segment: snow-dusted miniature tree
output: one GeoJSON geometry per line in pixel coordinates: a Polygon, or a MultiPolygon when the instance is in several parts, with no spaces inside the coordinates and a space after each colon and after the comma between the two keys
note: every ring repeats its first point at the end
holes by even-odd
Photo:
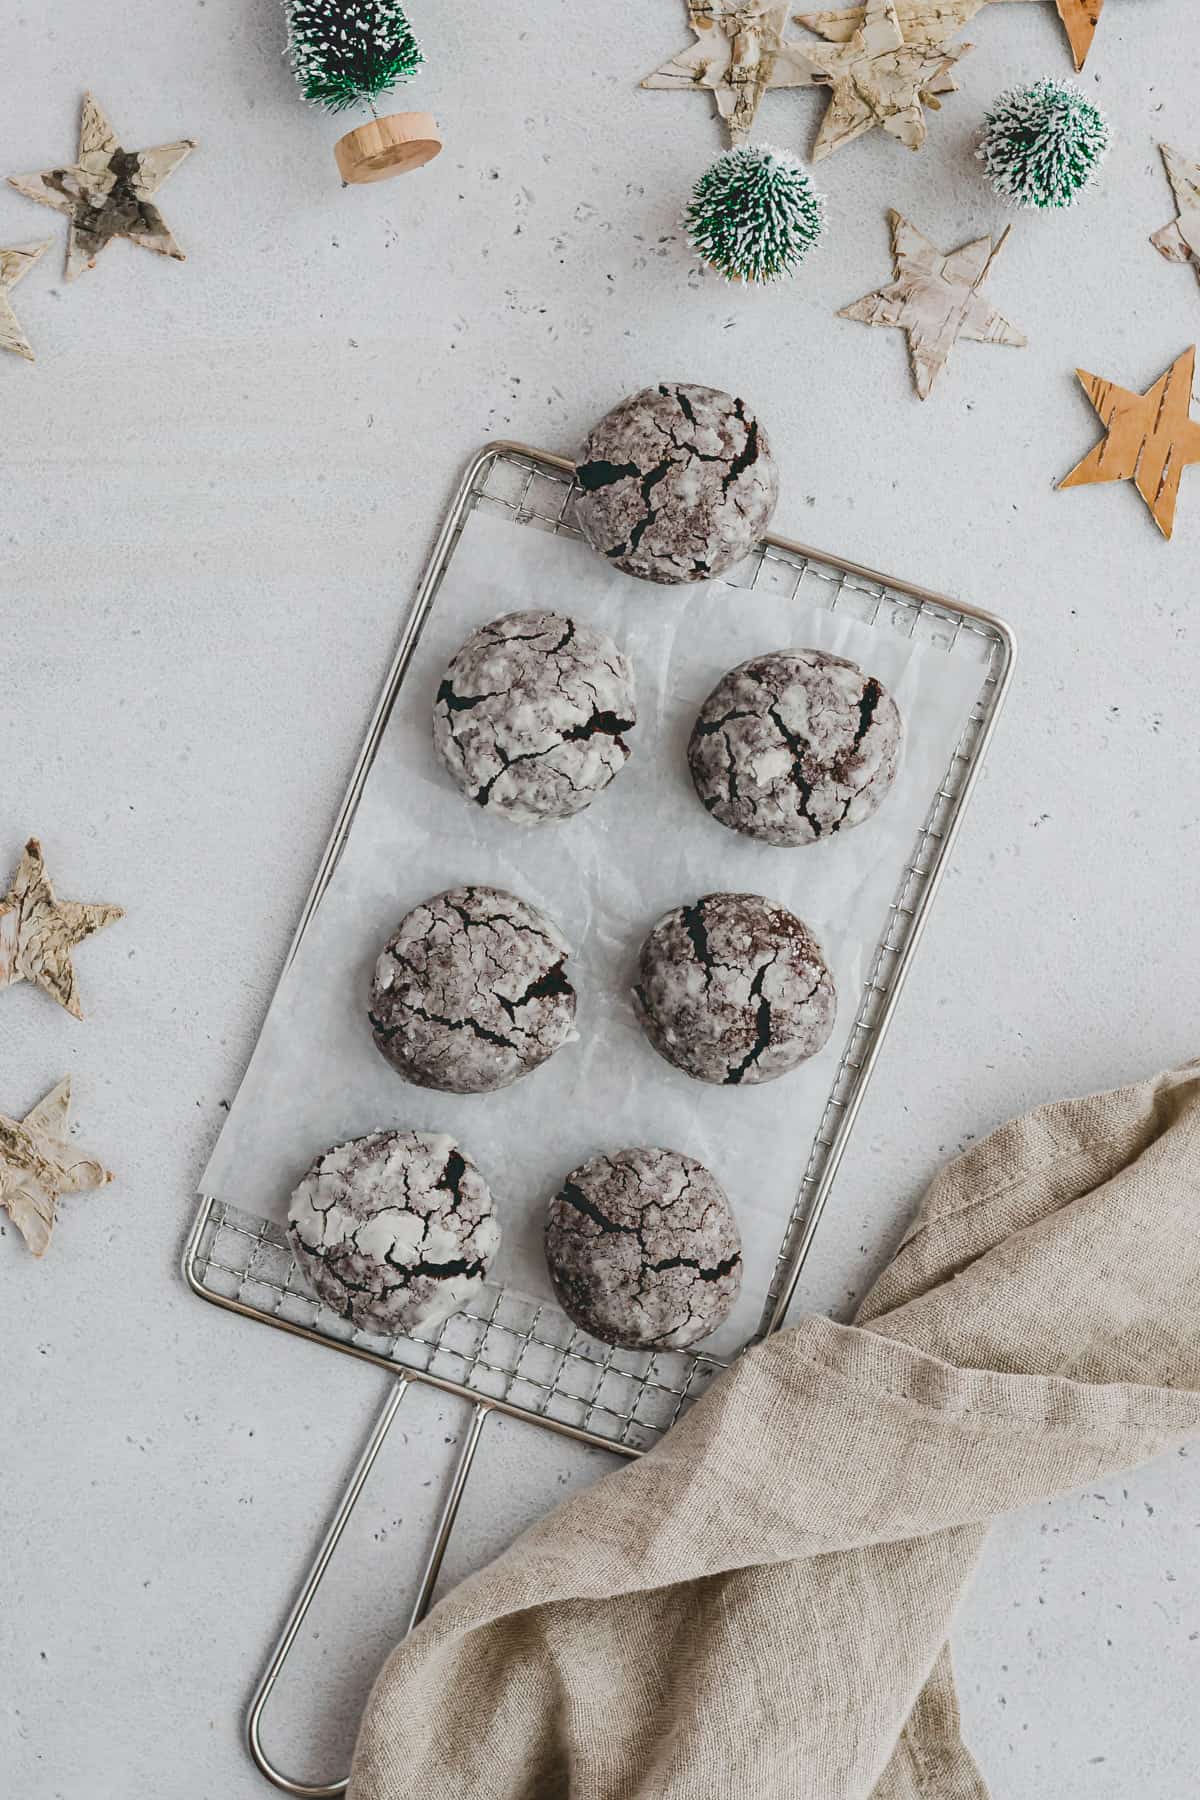
{"type": "Polygon", "coordinates": [[[792,155],[767,145],[748,144],[729,149],[715,160],[696,183],[684,220],[695,254],[729,279],[764,282],[792,274],[819,240],[825,227],[825,205],[803,165],[792,155]]]}

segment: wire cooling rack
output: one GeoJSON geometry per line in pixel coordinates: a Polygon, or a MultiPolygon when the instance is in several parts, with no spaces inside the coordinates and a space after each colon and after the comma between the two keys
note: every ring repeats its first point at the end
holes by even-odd
{"type": "MultiPolygon", "coordinates": [[[[419,1381],[474,1402],[474,1411],[420,1586],[414,1624],[428,1605],[484,1424],[491,1413],[509,1414],[618,1454],[635,1455],[659,1440],[724,1363],[702,1352],[639,1352],[610,1348],[582,1333],[554,1306],[490,1284],[431,1339],[380,1337],[355,1328],[312,1297],[299,1277],[280,1225],[205,1195],[189,1233],[182,1264],[192,1291],[216,1305],[387,1368],[400,1377],[368,1442],[255,1694],[248,1720],[249,1747],[260,1769],[279,1789],[315,1799],[342,1794],[346,1782],[307,1787],[275,1770],[263,1751],[258,1730],[267,1700],[410,1380],[419,1381]]],[[[795,598],[804,582],[807,600],[971,660],[979,669],[979,689],[890,908],[781,1242],[755,1340],[779,1326],[787,1312],[1010,682],[1016,652],[1010,627],[972,606],[782,538],[768,537],[726,583],[795,598]]],[[[500,514],[526,527],[576,536],[572,464],[517,443],[490,443],[471,463],[440,533],[285,963],[285,972],[338,864],[365,782],[424,623],[467,519],[476,507],[500,514]]]]}

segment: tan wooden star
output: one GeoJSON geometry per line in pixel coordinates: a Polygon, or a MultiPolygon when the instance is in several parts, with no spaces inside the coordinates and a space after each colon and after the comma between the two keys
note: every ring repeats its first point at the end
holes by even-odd
{"type": "MultiPolygon", "coordinates": [[[[926,137],[924,106],[938,107],[937,94],[948,90],[947,73],[971,45],[948,46],[941,26],[925,8],[926,23],[912,41],[905,36],[894,0],[866,0],[860,23],[844,42],[802,48],[797,52],[821,83],[833,89],[813,153],[814,163],[878,126],[915,151],[920,148],[926,137]]],[[[955,27],[946,21],[945,34],[955,27]]]]}
{"type": "Polygon", "coordinates": [[[915,384],[921,400],[927,399],[958,338],[1017,347],[1024,347],[1028,340],[982,296],[981,289],[1008,235],[1007,229],[994,246],[990,237],[981,238],[945,255],[898,211],[890,211],[896,276],[892,283],[841,310],[838,315],[871,325],[900,328],[906,332],[915,384]]]}
{"type": "Polygon", "coordinates": [[[698,41],[653,71],[640,83],[644,89],[711,90],[732,144],[742,143],[750,134],[762,96],[769,89],[815,85],[811,69],[798,58],[799,44],[783,40],[789,6],[785,0],[688,0],[688,19],[698,41]]]}
{"type": "Polygon", "coordinates": [[[1175,197],[1178,213],[1175,219],[1152,235],[1151,241],[1164,257],[1178,263],[1191,263],[1200,279],[1200,164],[1185,157],[1168,145],[1161,143],[1160,148],[1175,197]]]}
{"type": "MultiPolygon", "coordinates": [[[[1093,41],[1103,6],[1105,0],[1055,0],[1056,7],[1067,34],[1076,71],[1082,69],[1093,41]]],[[[1018,3],[1018,0],[991,0],[991,4],[1006,3],[1018,3]]]]}
{"type": "Polygon", "coordinates": [[[1056,0],[1057,9],[1067,33],[1076,70],[1083,68],[1097,28],[1104,0],[1056,0]]]}
{"type": "Polygon", "coordinates": [[[67,214],[70,219],[66,279],[74,279],[83,269],[92,267],[103,248],[118,236],[181,261],[185,256],[152,200],[161,185],[195,146],[191,139],[137,152],[123,150],[104,112],[89,92],[83,101],[77,162],[36,173],[8,177],[9,184],[31,199],[67,214]]]}
{"type": "Polygon", "coordinates": [[[1200,423],[1190,417],[1196,353],[1195,345],[1183,353],[1145,394],[1128,391],[1080,369],[1076,375],[1105,427],[1105,438],[1058,484],[1059,488],[1132,479],[1164,537],[1171,539],[1183,469],[1200,461],[1200,423]]]}
{"type": "Polygon", "coordinates": [[[40,843],[31,837],[9,892],[0,901],[0,989],[26,979],[41,987],[76,1018],[82,1018],[71,953],[81,941],[125,915],[119,906],[58,900],[45,871],[40,843]]]}
{"type": "Polygon", "coordinates": [[[42,1257],[50,1242],[55,1222],[57,1201],[61,1195],[101,1187],[114,1179],[112,1173],[96,1160],[74,1150],[67,1139],[71,1090],[71,1077],[66,1077],[19,1122],[0,1114],[0,1203],[8,1212],[35,1257],[42,1257]]]}
{"type": "Polygon", "coordinates": [[[0,247],[0,349],[11,351],[30,361],[34,361],[34,352],[23,331],[7,295],[24,277],[49,246],[51,239],[39,243],[20,246],[0,247]]]}

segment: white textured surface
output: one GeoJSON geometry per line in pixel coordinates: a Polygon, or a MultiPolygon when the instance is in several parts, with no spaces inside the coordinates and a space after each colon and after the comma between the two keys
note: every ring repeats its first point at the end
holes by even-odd
{"type": "MultiPolygon", "coordinates": [[[[131,916],[80,952],[84,1026],[26,987],[0,996],[0,1106],[21,1112],[69,1069],[82,1142],[120,1171],[115,1187],[70,1201],[51,1257],[36,1266],[9,1231],[0,1245],[4,1347],[0,1767],[22,1800],[247,1799],[265,1791],[238,1745],[238,1713],[385,1378],[200,1306],[173,1274],[195,1180],[244,1064],[417,572],[462,462],[484,437],[505,432],[567,449],[615,398],[652,379],[684,378],[742,390],[768,417],[785,478],[779,528],[1006,612],[1024,639],[1021,675],[808,1273],[806,1302],[843,1309],[862,1289],[936,1161],[1014,1110],[1066,1089],[1106,1085],[1196,1052],[1200,973],[1191,936],[1197,842],[1195,547],[1200,540],[1200,474],[1186,475],[1177,539],[1162,545],[1132,491],[1051,489],[1094,438],[1073,365],[1144,387],[1198,334],[1196,281],[1145,243],[1173,210],[1154,140],[1195,152],[1200,37],[1190,0],[1109,0],[1084,82],[1110,109],[1118,135],[1101,193],[1064,220],[1022,220],[992,274],[992,297],[1031,337],[1026,352],[963,344],[931,403],[911,398],[902,338],[835,319],[835,309],[890,276],[885,207],[895,204],[947,249],[1003,222],[970,155],[981,110],[1000,85],[1068,67],[1051,7],[998,6],[972,22],[975,50],[917,158],[875,135],[822,166],[832,233],[808,274],[777,294],[740,293],[690,268],[675,224],[688,183],[720,145],[707,97],[636,92],[635,79],[688,40],[675,0],[609,7],[412,7],[430,62],[411,99],[437,111],[448,149],[418,177],[343,194],[329,160],[335,124],[301,107],[282,61],[275,0],[92,6],[20,9],[6,29],[4,162],[24,170],[67,157],[81,88],[91,84],[133,149],[189,133],[201,143],[161,196],[190,261],[178,267],[118,244],[69,291],[50,252],[17,297],[39,364],[1,366],[0,605],[8,687],[0,718],[4,866],[37,830],[63,895],[124,902],[131,916]]],[[[957,1634],[969,1736],[1003,1800],[1184,1800],[1193,1793],[1200,1732],[1191,1699],[1200,1649],[1198,1450],[999,1528],[957,1634]]],[[[412,1596],[406,1533],[432,1515],[444,1465],[414,1452],[421,1433],[446,1458],[459,1421],[450,1403],[426,1396],[394,1447],[270,1729],[279,1757],[314,1776],[340,1767],[363,1683],[412,1596]]],[[[519,1429],[497,1427],[485,1453],[504,1474],[469,1505],[455,1572],[603,1459],[561,1468],[519,1429]]],[[[822,97],[780,92],[763,105],[762,136],[805,150],[822,97]]],[[[62,232],[53,215],[0,192],[0,243],[62,232]]]]}

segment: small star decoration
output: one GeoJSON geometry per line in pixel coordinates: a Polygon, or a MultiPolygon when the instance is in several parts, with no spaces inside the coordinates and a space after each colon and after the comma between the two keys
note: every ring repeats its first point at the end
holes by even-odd
{"type": "Polygon", "coordinates": [[[42,988],[75,1018],[82,1018],[71,953],[80,942],[124,916],[120,906],[58,900],[45,873],[41,847],[37,839],[30,839],[9,892],[0,899],[0,989],[26,979],[42,988]]]}
{"type": "Polygon", "coordinates": [[[1168,145],[1159,146],[1174,194],[1178,211],[1176,219],[1153,234],[1150,240],[1165,258],[1174,262],[1191,263],[1200,279],[1200,164],[1185,157],[1168,145]]]}
{"type": "Polygon", "coordinates": [[[34,361],[34,353],[13,310],[8,294],[24,277],[49,246],[51,239],[35,244],[0,248],[0,348],[16,353],[30,361],[34,361]]]}
{"type": "Polygon", "coordinates": [[[1080,369],[1076,375],[1105,427],[1106,436],[1058,485],[1062,488],[1132,479],[1164,537],[1171,539],[1183,468],[1200,461],[1200,423],[1190,417],[1196,350],[1194,346],[1183,353],[1145,394],[1125,390],[1080,369]]]}
{"type": "Polygon", "coordinates": [[[8,1212],[35,1257],[41,1257],[49,1245],[54,1226],[57,1201],[60,1195],[101,1187],[115,1178],[100,1162],[74,1150],[67,1140],[71,1087],[70,1077],[66,1077],[19,1122],[0,1114],[0,1205],[8,1212]]]}
{"type": "Polygon", "coordinates": [[[820,46],[803,46],[797,53],[821,85],[831,86],[832,94],[812,155],[815,163],[879,125],[913,151],[920,148],[926,137],[924,106],[938,107],[936,95],[955,86],[947,78],[949,70],[972,45],[949,46],[946,40],[973,10],[954,5],[909,7],[911,37],[906,34],[896,0],[869,0],[861,10],[861,22],[844,42],[820,46]]]}
{"type": "Polygon", "coordinates": [[[93,266],[100,253],[113,238],[120,237],[181,261],[184,255],[152,199],[162,184],[196,145],[189,139],[135,153],[123,149],[103,111],[90,93],[84,96],[77,163],[35,173],[8,177],[10,185],[33,200],[66,213],[71,220],[66,271],[67,280],[93,266]]]}
{"type": "Polygon", "coordinates": [[[895,327],[906,331],[915,384],[921,400],[927,399],[958,338],[1023,348],[1028,340],[982,296],[981,290],[993,263],[1008,235],[1007,229],[996,244],[987,236],[945,255],[894,209],[890,214],[896,277],[889,285],[840,310],[839,315],[874,326],[895,327]]]}
{"type": "Polygon", "coordinates": [[[652,72],[640,83],[644,89],[711,90],[733,145],[744,142],[752,128],[763,93],[769,89],[814,85],[809,67],[799,60],[799,45],[783,41],[789,0],[688,0],[688,19],[698,41],[652,72]]]}

